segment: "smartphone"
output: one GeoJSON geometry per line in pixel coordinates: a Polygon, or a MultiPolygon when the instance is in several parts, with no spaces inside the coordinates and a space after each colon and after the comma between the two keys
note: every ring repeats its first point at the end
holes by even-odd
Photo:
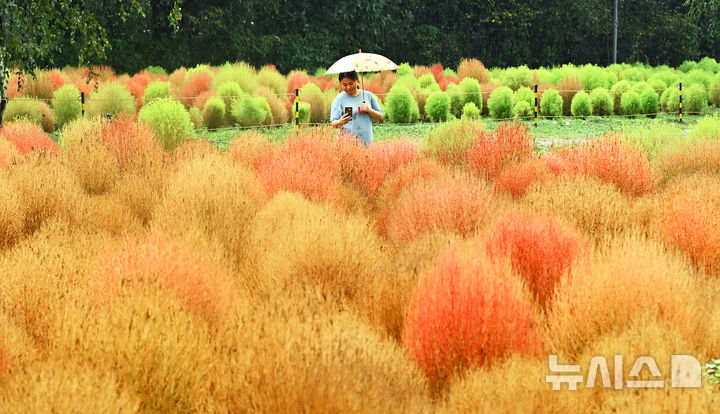
{"type": "Polygon", "coordinates": [[[353,108],[351,106],[347,106],[346,108],[345,106],[344,112],[346,115],[350,115],[352,118],[352,114],[353,108]]]}

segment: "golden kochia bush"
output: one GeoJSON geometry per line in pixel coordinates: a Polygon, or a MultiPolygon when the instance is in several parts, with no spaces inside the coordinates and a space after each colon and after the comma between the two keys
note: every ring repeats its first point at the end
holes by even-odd
{"type": "Polygon", "coordinates": [[[24,218],[23,229],[23,234],[30,234],[37,230],[47,219],[55,216],[62,217],[73,223],[77,222],[81,213],[80,205],[83,195],[83,190],[74,179],[72,172],[56,157],[45,157],[41,156],[25,162],[12,169],[9,174],[10,181],[18,193],[18,203],[24,218]]]}
{"type": "Polygon", "coordinates": [[[603,244],[617,236],[627,233],[648,231],[653,218],[654,210],[644,203],[629,199],[611,184],[602,182],[596,179],[582,176],[568,176],[563,175],[545,182],[532,185],[525,196],[521,199],[521,203],[532,211],[546,215],[560,218],[572,224],[597,244],[603,244]]]}
{"type": "Polygon", "coordinates": [[[234,369],[233,376],[237,386],[231,398],[235,403],[229,408],[231,412],[257,411],[270,413],[279,412],[392,412],[403,413],[430,412],[431,404],[426,392],[427,384],[418,368],[395,342],[385,339],[347,312],[338,312],[338,307],[321,305],[316,297],[300,296],[289,293],[279,297],[250,302],[245,310],[238,315],[239,325],[231,338],[239,356],[246,358],[246,363],[234,369]]]}
{"type": "Polygon", "coordinates": [[[513,162],[505,166],[500,172],[495,180],[495,190],[508,193],[515,197],[522,197],[534,183],[541,183],[549,179],[551,175],[551,171],[545,162],[541,159],[534,157],[528,157],[520,162],[513,162]]]}
{"type": "Polygon", "coordinates": [[[249,227],[252,219],[256,213],[266,202],[266,196],[253,171],[246,167],[234,163],[225,156],[215,154],[200,158],[194,158],[178,163],[175,170],[168,179],[163,198],[154,211],[153,226],[161,229],[169,235],[195,242],[209,244],[218,256],[236,265],[244,263],[248,247],[249,227]]]}
{"type": "Polygon", "coordinates": [[[720,176],[700,173],[678,178],[670,183],[664,192],[661,216],[659,223],[660,233],[664,242],[669,246],[676,248],[686,254],[697,268],[716,276],[720,276],[720,219],[717,214],[720,207],[720,176]]]}
{"type": "Polygon", "coordinates": [[[22,160],[22,156],[13,143],[2,137],[0,137],[0,169],[6,168],[22,160]]]}
{"type": "Polygon", "coordinates": [[[141,401],[135,393],[123,388],[118,378],[111,372],[93,365],[78,361],[60,360],[51,360],[37,363],[13,376],[12,381],[4,385],[0,394],[0,411],[8,413],[17,412],[38,413],[42,412],[77,413],[103,412],[108,413],[141,413],[141,401]]]}
{"type": "Polygon", "coordinates": [[[665,183],[680,176],[691,174],[698,172],[715,173],[720,173],[720,142],[716,142],[703,140],[697,140],[670,147],[659,154],[655,163],[661,179],[665,183]]]}
{"type": "Polygon", "coordinates": [[[272,143],[265,134],[253,130],[239,134],[232,139],[228,147],[228,154],[232,160],[249,167],[253,167],[256,160],[260,155],[267,152],[271,152],[272,143]]]}
{"type": "Polygon", "coordinates": [[[24,219],[21,207],[18,201],[19,194],[5,174],[0,170],[0,251],[8,247],[21,238],[22,234],[24,219]]]}
{"type": "Polygon", "coordinates": [[[22,328],[15,323],[15,321],[2,311],[0,311],[0,401],[2,398],[4,385],[12,379],[14,374],[25,371],[32,363],[38,360],[38,356],[32,340],[22,328]]]}
{"type": "Polygon", "coordinates": [[[64,129],[62,143],[63,151],[62,155],[66,165],[73,173],[84,190],[92,194],[99,194],[104,193],[111,189],[120,175],[120,169],[113,155],[103,141],[102,132],[104,121],[98,119],[80,118],[71,123],[64,129]]]}
{"type": "Polygon", "coordinates": [[[49,340],[54,322],[62,317],[62,308],[78,295],[77,287],[83,285],[87,279],[87,266],[98,252],[106,236],[93,232],[84,231],[72,225],[63,217],[54,217],[45,221],[40,229],[29,237],[17,242],[13,248],[0,257],[0,266],[4,275],[0,279],[0,296],[7,312],[37,343],[38,348],[49,340]]]}
{"type": "Polygon", "coordinates": [[[173,240],[162,234],[152,234],[145,238],[126,240],[119,248],[113,243],[106,247],[105,253],[100,256],[96,268],[97,286],[97,295],[107,295],[106,300],[111,306],[114,295],[131,294],[133,289],[141,289],[143,284],[153,285],[169,295],[174,296],[186,311],[202,316],[211,322],[221,319],[230,311],[238,297],[237,289],[227,273],[208,256],[196,251],[186,244],[173,240]]]}
{"type": "Polygon", "coordinates": [[[579,387],[587,386],[591,357],[602,356],[606,360],[612,387],[605,388],[599,369],[596,375],[593,389],[599,406],[599,412],[630,412],[645,413],[670,412],[713,412],[720,402],[716,387],[702,378],[703,387],[697,388],[684,388],[672,387],[672,378],[680,373],[671,370],[672,355],[686,355],[695,357],[702,366],[705,360],[696,352],[696,347],[688,341],[682,326],[658,316],[652,309],[638,316],[624,329],[607,336],[592,346],[576,360],[570,361],[559,360],[561,364],[568,363],[579,364],[585,383],[579,387]],[[633,366],[639,357],[652,357],[661,376],[653,376],[648,366],[643,366],[637,376],[630,376],[633,366]],[[633,389],[627,387],[627,381],[663,381],[663,387],[650,389],[646,388],[633,389]],[[622,389],[612,389],[617,385],[614,373],[615,355],[622,355],[622,389]]]}
{"type": "Polygon", "coordinates": [[[383,250],[381,242],[370,226],[366,218],[342,213],[329,206],[309,201],[299,194],[280,192],[256,215],[252,228],[251,238],[246,242],[252,249],[253,273],[259,286],[272,292],[277,292],[289,287],[303,285],[317,286],[330,294],[343,295],[352,299],[368,282],[379,275],[386,261],[386,254],[383,250]]]}
{"type": "Polygon", "coordinates": [[[55,331],[52,354],[57,359],[86,361],[103,372],[112,373],[123,390],[140,399],[142,412],[211,412],[213,407],[222,412],[223,393],[231,373],[223,370],[226,365],[218,363],[220,357],[214,353],[213,333],[204,319],[186,311],[181,303],[170,293],[151,283],[144,283],[109,302],[102,302],[102,296],[93,296],[95,289],[90,287],[85,291],[90,295],[71,304],[65,312],[55,331]]]}
{"type": "Polygon", "coordinates": [[[473,235],[484,227],[492,217],[495,204],[492,189],[484,182],[468,174],[448,172],[427,180],[421,181],[406,189],[388,215],[386,225],[387,232],[391,240],[397,244],[405,243],[418,236],[434,230],[451,231],[465,237],[473,235]]]}
{"type": "Polygon", "coordinates": [[[547,356],[543,354],[541,358],[518,355],[514,355],[497,364],[472,371],[452,385],[448,391],[446,400],[440,404],[438,412],[445,414],[456,413],[553,413],[562,414],[571,413],[596,412],[598,406],[590,391],[578,386],[578,391],[568,391],[566,386],[560,391],[553,391],[550,384],[546,381],[546,376],[550,374],[547,356]]]}
{"type": "Polygon", "coordinates": [[[639,236],[629,236],[616,240],[606,251],[597,251],[587,263],[576,266],[570,277],[562,279],[555,293],[555,297],[548,315],[548,337],[553,351],[562,352],[571,357],[576,356],[590,345],[609,333],[626,328],[635,317],[648,310],[655,310],[660,320],[676,325],[691,344],[701,344],[704,333],[700,316],[704,311],[696,276],[682,258],[667,252],[658,242],[639,236]]]}
{"type": "Polygon", "coordinates": [[[508,262],[492,262],[478,249],[463,254],[457,252],[455,246],[449,248],[425,274],[416,289],[406,319],[403,340],[410,354],[422,368],[431,383],[437,387],[453,382],[467,370],[496,363],[512,354],[536,355],[540,352],[542,345],[538,330],[540,318],[530,296],[521,282],[512,273],[508,262]]]}

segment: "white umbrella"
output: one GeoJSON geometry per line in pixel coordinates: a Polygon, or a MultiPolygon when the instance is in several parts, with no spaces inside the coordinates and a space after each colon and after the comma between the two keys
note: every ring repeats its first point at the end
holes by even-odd
{"type": "MultiPolygon", "coordinates": [[[[397,65],[389,59],[379,54],[365,53],[360,50],[357,54],[348,55],[336,61],[326,72],[326,74],[336,74],[354,71],[358,73],[369,72],[378,72],[388,70],[394,70],[399,69],[397,65]]],[[[364,101],[364,80],[361,75],[361,80],[362,84],[361,89],[363,89],[363,103],[364,101]]]]}

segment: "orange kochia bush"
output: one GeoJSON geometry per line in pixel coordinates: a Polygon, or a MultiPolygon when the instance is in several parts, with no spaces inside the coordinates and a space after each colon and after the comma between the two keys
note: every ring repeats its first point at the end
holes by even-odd
{"type": "Polygon", "coordinates": [[[541,350],[541,341],[537,331],[537,314],[531,300],[519,281],[514,278],[507,262],[494,262],[488,259],[479,251],[465,256],[457,252],[455,247],[450,247],[424,276],[414,294],[405,322],[404,342],[410,354],[420,365],[432,384],[439,386],[451,381],[454,375],[462,374],[465,370],[491,364],[513,353],[536,355],[541,350]]]}

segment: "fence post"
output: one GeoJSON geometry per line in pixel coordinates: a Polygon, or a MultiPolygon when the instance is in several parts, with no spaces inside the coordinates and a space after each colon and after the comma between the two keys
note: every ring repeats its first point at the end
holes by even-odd
{"type": "Polygon", "coordinates": [[[295,93],[295,130],[298,131],[299,129],[299,90],[300,89],[296,88],[295,93]]]}
{"type": "Polygon", "coordinates": [[[80,95],[81,103],[81,114],[83,118],[85,115],[85,93],[83,92],[81,92],[81,97],[80,95]]]}
{"type": "Polygon", "coordinates": [[[538,125],[538,86],[536,83],[534,86],[534,91],[535,95],[534,100],[534,127],[537,127],[538,125]]]}
{"type": "Polygon", "coordinates": [[[679,122],[682,122],[683,118],[683,111],[682,92],[682,82],[679,82],[679,122]]]}

